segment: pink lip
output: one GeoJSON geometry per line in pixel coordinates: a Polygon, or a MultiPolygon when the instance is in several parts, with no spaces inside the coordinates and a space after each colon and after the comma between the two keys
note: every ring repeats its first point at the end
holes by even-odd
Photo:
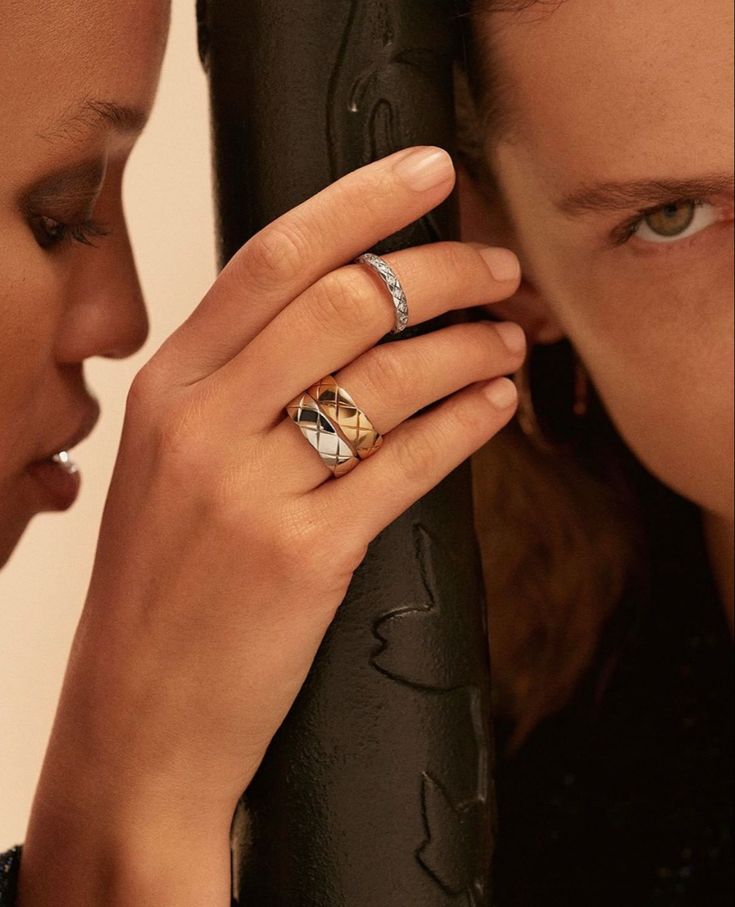
{"type": "Polygon", "coordinates": [[[78,470],[69,471],[51,458],[63,451],[68,451],[85,439],[92,431],[100,416],[100,406],[94,398],[90,398],[89,404],[83,415],[77,430],[68,436],[44,456],[29,465],[25,471],[36,481],[38,487],[44,491],[44,495],[52,504],[55,509],[66,510],[72,505],[78,496],[81,486],[81,477],[78,470]]]}
{"type": "Polygon", "coordinates": [[[50,501],[54,509],[65,510],[69,508],[78,497],[81,486],[81,477],[78,471],[73,473],[66,472],[63,468],[50,460],[33,463],[27,467],[26,471],[29,476],[34,479],[38,486],[44,493],[45,498],[50,501]]]}

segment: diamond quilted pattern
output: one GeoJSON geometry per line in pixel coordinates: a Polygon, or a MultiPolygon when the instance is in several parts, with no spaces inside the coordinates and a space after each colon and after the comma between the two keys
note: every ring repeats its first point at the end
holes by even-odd
{"type": "Polygon", "coordinates": [[[365,413],[357,407],[352,397],[344,388],[339,386],[333,376],[327,375],[306,391],[316,402],[320,410],[332,420],[361,459],[365,459],[382,446],[382,436],[378,433],[365,413]]]}
{"type": "Polygon", "coordinates": [[[288,414],[299,427],[306,438],[337,477],[345,474],[355,467],[359,461],[352,449],[336,427],[319,407],[309,393],[305,392],[297,397],[287,407],[288,414]]]}
{"type": "Polygon", "coordinates": [[[384,281],[390,292],[396,310],[395,325],[392,333],[400,333],[407,327],[409,318],[407,297],[397,276],[388,263],[379,256],[369,252],[357,257],[356,262],[368,265],[374,269],[384,281]]]}

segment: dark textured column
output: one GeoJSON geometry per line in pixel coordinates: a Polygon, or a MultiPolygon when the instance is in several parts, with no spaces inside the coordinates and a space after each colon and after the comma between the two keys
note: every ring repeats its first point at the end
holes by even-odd
{"type": "MultiPolygon", "coordinates": [[[[486,618],[479,552],[473,530],[470,470],[468,461],[375,539],[322,646],[306,685],[278,734],[245,798],[252,838],[240,865],[242,904],[248,907],[482,907],[489,904],[489,870],[492,846],[492,760],[486,618]]],[[[200,47],[210,77],[218,210],[222,263],[257,230],[348,171],[411,144],[436,144],[453,149],[452,62],[457,40],[452,0],[207,0],[199,5],[200,47]]],[[[456,200],[452,199],[427,217],[377,246],[378,252],[457,236],[456,200]]],[[[448,323],[446,318],[406,331],[401,338],[448,323]]]]}

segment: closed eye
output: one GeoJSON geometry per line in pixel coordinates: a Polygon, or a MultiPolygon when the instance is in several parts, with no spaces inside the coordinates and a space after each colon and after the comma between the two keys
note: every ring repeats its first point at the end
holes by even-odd
{"type": "Polygon", "coordinates": [[[91,219],[75,223],[65,223],[47,216],[41,215],[31,218],[30,224],[35,238],[39,246],[46,250],[54,249],[69,243],[74,242],[89,246],[95,246],[94,240],[108,235],[111,231],[103,225],[91,219]]]}

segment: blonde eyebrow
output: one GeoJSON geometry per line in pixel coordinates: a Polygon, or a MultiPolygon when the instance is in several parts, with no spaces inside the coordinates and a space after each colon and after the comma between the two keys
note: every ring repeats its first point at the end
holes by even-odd
{"type": "Polygon", "coordinates": [[[735,182],[732,174],[710,174],[699,177],[683,179],[644,180],[625,182],[607,182],[594,185],[584,185],[565,195],[554,203],[564,213],[574,217],[590,213],[626,210],[636,207],[653,206],[679,199],[690,199],[728,193],[732,195],[735,182]]]}

